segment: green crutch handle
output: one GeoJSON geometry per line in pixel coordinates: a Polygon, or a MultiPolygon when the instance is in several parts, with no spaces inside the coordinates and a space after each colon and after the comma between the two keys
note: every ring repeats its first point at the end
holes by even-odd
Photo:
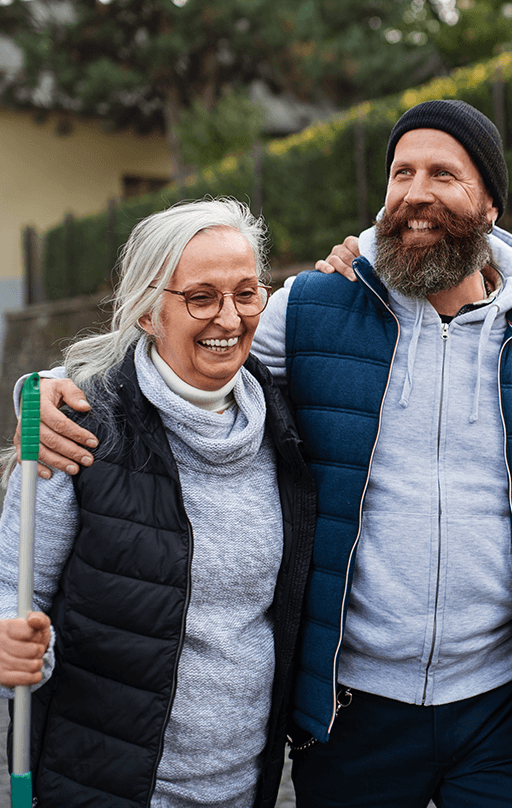
{"type": "Polygon", "coordinates": [[[21,460],[37,460],[39,452],[40,399],[39,374],[33,373],[26,380],[23,386],[22,395],[21,438],[21,460]]]}
{"type": "Polygon", "coordinates": [[[31,774],[29,771],[28,773],[18,774],[11,773],[11,808],[32,808],[32,779],[31,774]]]}

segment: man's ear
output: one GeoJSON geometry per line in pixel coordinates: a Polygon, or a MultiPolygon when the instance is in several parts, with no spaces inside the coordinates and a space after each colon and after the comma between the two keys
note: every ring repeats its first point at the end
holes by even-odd
{"type": "Polygon", "coordinates": [[[498,208],[494,205],[494,201],[488,191],[486,190],[485,198],[484,203],[484,209],[487,220],[491,228],[495,223],[499,217],[499,213],[498,208]]]}
{"type": "Polygon", "coordinates": [[[155,331],[152,320],[151,316],[149,313],[140,317],[137,323],[139,326],[149,334],[155,334],[155,331]]]}

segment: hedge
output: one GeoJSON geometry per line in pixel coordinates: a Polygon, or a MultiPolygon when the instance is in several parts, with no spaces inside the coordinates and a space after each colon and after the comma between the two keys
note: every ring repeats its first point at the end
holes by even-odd
{"type": "MultiPolygon", "coordinates": [[[[466,100],[493,120],[498,110],[505,143],[512,141],[508,119],[512,117],[512,53],[507,52],[489,61],[454,71],[450,76],[435,79],[418,88],[353,107],[331,120],[313,125],[299,133],[266,144],[261,155],[259,180],[262,190],[263,210],[271,235],[272,265],[312,261],[327,254],[331,246],[370,223],[367,216],[374,216],[381,206],[385,195],[385,152],[390,129],[403,112],[422,101],[440,98],[466,100]],[[366,186],[366,194],[361,200],[361,189],[366,186]]],[[[46,233],[43,271],[46,296],[51,299],[95,292],[109,280],[116,255],[135,223],[146,216],[182,200],[221,195],[233,196],[250,203],[255,187],[255,161],[251,150],[237,156],[230,156],[189,178],[181,186],[171,185],[163,190],[119,204],[114,223],[108,211],[76,220],[71,218],[46,233]]],[[[512,169],[512,150],[506,150],[507,162],[512,169]]]]}

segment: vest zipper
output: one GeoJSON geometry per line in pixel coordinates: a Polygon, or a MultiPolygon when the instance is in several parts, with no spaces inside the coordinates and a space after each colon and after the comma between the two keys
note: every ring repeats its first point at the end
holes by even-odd
{"type": "MultiPolygon", "coordinates": [[[[502,422],[504,434],[504,458],[507,471],[508,479],[509,506],[512,514],[512,477],[508,459],[507,446],[507,432],[505,419],[502,406],[501,381],[501,366],[504,349],[507,344],[512,341],[512,337],[509,337],[503,344],[499,353],[498,366],[498,382],[499,402],[500,414],[502,422]]],[[[512,322],[508,324],[512,327],[512,322]]]]}
{"type": "Polygon", "coordinates": [[[438,535],[436,583],[434,605],[434,615],[432,631],[431,647],[425,670],[425,678],[421,704],[424,706],[426,701],[429,672],[433,658],[437,633],[437,620],[441,565],[441,517],[442,513],[441,500],[441,491],[439,475],[439,465],[442,411],[443,403],[445,362],[446,354],[446,345],[449,335],[449,323],[441,323],[441,337],[443,341],[441,379],[441,386],[439,408],[437,446],[437,469],[438,491],[438,535]]]}
{"type": "Polygon", "coordinates": [[[154,769],[151,783],[146,804],[146,808],[150,808],[151,799],[152,799],[156,783],[158,767],[162,757],[165,734],[176,692],[177,674],[178,667],[183,645],[186,628],[186,619],[190,600],[191,586],[191,568],[193,552],[193,534],[191,524],[187,516],[187,521],[189,544],[189,548],[187,568],[187,582],[185,602],[181,624],[179,642],[173,674],[172,686],[169,698],[165,717],[159,741],[157,759],[154,769]]]}
{"type": "Polygon", "coordinates": [[[333,704],[331,720],[327,730],[329,735],[337,715],[337,670],[339,654],[343,640],[344,626],[344,616],[348,594],[348,584],[349,572],[360,537],[362,526],[362,512],[365,496],[369,482],[374,454],[380,433],[383,408],[389,386],[393,366],[400,335],[400,325],[398,319],[384,300],[367,282],[355,267],[354,269],[358,278],[381,302],[392,316],[397,326],[397,335],[390,363],[386,384],[379,411],[377,434],[373,445],[364,486],[359,505],[358,528],[357,534],[351,549],[347,565],[341,610],[340,631],[338,643],[333,662],[332,680],[333,688],[333,704]]]}

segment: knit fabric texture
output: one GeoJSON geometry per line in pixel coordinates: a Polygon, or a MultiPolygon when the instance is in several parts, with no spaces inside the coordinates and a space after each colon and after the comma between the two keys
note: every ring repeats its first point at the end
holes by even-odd
{"type": "MultiPolygon", "coordinates": [[[[266,741],[274,668],[272,605],[282,554],[282,519],[273,445],[265,430],[266,405],[261,385],[243,368],[234,388],[236,404],[221,415],[202,410],[170,391],[147,355],[147,346],[141,343],[136,355],[137,374],[144,393],[158,409],[178,465],[185,506],[193,532],[192,586],[183,647],[179,663],[175,696],[150,808],[248,808],[254,801],[262,751],[266,741]]],[[[37,491],[34,606],[48,612],[80,524],[72,477],[56,470],[50,480],[39,480],[37,491]]],[[[16,616],[16,602],[21,472],[17,466],[11,478],[0,523],[0,618],[16,616]]],[[[43,671],[46,682],[54,663],[50,658],[43,671]]],[[[12,689],[0,688],[0,697],[13,697],[12,689]]]]}
{"type": "Polygon", "coordinates": [[[428,128],[443,131],[455,138],[464,147],[475,163],[492,197],[501,217],[506,207],[509,187],[508,171],[504,155],[503,143],[498,128],[482,113],[462,100],[435,100],[422,103],[408,110],[396,123],[390,135],[386,157],[386,168],[388,179],[397,143],[406,132],[417,129],[428,128]]]}
{"type": "Polygon", "coordinates": [[[184,643],[179,663],[176,695],[165,736],[164,752],[158,769],[156,791],[153,801],[160,808],[195,808],[200,805],[245,808],[253,804],[262,750],[266,740],[267,718],[270,709],[274,664],[273,624],[270,610],[282,554],[282,519],[276,476],[273,444],[265,433],[265,403],[262,389],[253,376],[243,368],[233,390],[237,405],[221,414],[201,410],[171,391],[155,368],[141,343],[135,357],[139,386],[160,413],[179,471],[185,506],[193,531],[192,587],[184,643]]]}

